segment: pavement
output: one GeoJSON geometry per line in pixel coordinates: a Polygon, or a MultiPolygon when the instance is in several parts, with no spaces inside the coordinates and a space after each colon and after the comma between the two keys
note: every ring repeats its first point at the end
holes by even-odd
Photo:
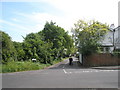
{"type": "Polygon", "coordinates": [[[91,67],[92,69],[96,69],[109,70],[120,70],[120,66],[102,66],[100,67],[91,67]]]}
{"type": "MultiPolygon", "coordinates": [[[[90,68],[84,68],[80,66],[78,66],[78,59],[73,57],[74,61],[73,60],[73,65],[70,66],[69,64],[69,60],[67,59],[62,62],[59,63],[48,68],[42,70],[28,71],[22,72],[10,73],[6,73],[2,74],[2,87],[4,88],[118,88],[118,71],[120,70],[108,70],[98,69],[94,67],[90,68]]],[[[114,69],[116,67],[115,65],[114,69]]],[[[110,89],[111,90],[113,89],[110,89]]]]}

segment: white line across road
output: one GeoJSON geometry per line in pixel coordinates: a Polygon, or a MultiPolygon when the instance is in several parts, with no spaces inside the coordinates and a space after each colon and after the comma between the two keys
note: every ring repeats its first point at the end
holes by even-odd
{"type": "Polygon", "coordinates": [[[75,71],[77,70],[68,71],[64,69],[63,70],[65,74],[69,74],[82,73],[87,73],[96,72],[94,73],[101,72],[112,72],[117,71],[118,73],[118,70],[81,70],[75,71]]]}
{"type": "MultiPolygon", "coordinates": [[[[77,67],[77,62],[76,64],[75,62],[73,66],[69,66],[69,60],[67,60],[64,64],[62,68],[63,72],[66,74],[73,74],[77,73],[75,74],[80,73],[93,73],[106,72],[115,72],[113,71],[117,72],[116,71],[118,72],[120,70],[106,70],[94,69],[88,68],[90,69],[84,69],[80,68],[80,70],[78,66],[77,67]],[[73,68],[72,69],[72,67],[73,67],[73,68]],[[76,70],[76,68],[77,68],[77,69],[76,70]]],[[[79,59],[73,58],[74,63],[75,61],[79,61],[77,60],[79,59]]]]}
{"type": "Polygon", "coordinates": [[[65,69],[63,69],[64,73],[66,74],[67,73],[65,69]]]}
{"type": "Polygon", "coordinates": [[[64,66],[63,64],[63,67],[62,67],[65,74],[69,73],[68,72],[67,73],[65,69],[64,69],[66,64],[68,64],[68,62],[66,62],[64,66]]]}

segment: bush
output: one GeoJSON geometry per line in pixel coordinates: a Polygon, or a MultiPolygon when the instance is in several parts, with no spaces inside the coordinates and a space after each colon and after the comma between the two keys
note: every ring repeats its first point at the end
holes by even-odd
{"type": "Polygon", "coordinates": [[[8,64],[3,64],[2,67],[2,71],[3,73],[10,72],[14,72],[23,71],[32,70],[36,70],[40,69],[40,64],[38,63],[34,63],[29,61],[23,62],[17,62],[13,61],[11,62],[6,63],[8,64]]]}
{"type": "MultiPolygon", "coordinates": [[[[29,60],[30,61],[12,61],[5,64],[0,64],[0,73],[16,72],[23,71],[36,70],[43,69],[49,66],[51,66],[51,64],[45,64],[37,62],[33,62],[29,60]]],[[[64,59],[60,60],[61,59],[57,59],[52,62],[52,64],[56,64],[59,63],[59,62],[64,60],[65,59],[66,59],[65,57],[64,59]]]]}
{"type": "Polygon", "coordinates": [[[113,55],[119,57],[120,57],[120,50],[114,50],[113,55]]]}

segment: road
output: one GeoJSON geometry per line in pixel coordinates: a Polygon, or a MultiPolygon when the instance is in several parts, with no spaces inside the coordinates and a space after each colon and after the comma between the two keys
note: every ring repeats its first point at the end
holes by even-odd
{"type": "Polygon", "coordinates": [[[82,68],[77,64],[77,60],[78,59],[74,58],[74,64],[71,66],[69,66],[68,61],[68,59],[62,62],[47,69],[32,71],[19,72],[13,73],[7,73],[2,75],[2,88],[118,88],[118,70],[104,70],[88,68],[82,68]]]}

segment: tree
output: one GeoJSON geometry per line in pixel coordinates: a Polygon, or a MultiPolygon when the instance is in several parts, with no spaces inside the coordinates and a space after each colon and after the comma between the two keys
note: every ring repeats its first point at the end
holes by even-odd
{"type": "Polygon", "coordinates": [[[2,32],[0,33],[3,33],[2,44],[3,42],[3,51],[2,55],[3,57],[3,61],[6,62],[11,59],[13,60],[24,61],[32,60],[33,58],[37,59],[37,61],[41,63],[48,64],[46,63],[52,64],[54,60],[61,60],[61,58],[66,56],[66,55],[70,56],[69,55],[74,53],[74,46],[72,38],[65,30],[57,25],[51,21],[50,23],[48,22],[46,22],[46,23],[43,30],[37,33],[31,33],[27,35],[25,36],[27,37],[23,37],[24,39],[24,41],[22,43],[18,42],[12,42],[10,37],[6,33],[2,32]]]}
{"type": "Polygon", "coordinates": [[[23,49],[23,43],[17,42],[14,41],[13,44],[16,50],[17,59],[18,61],[22,61],[25,60],[25,53],[23,49]]]}
{"type": "Polygon", "coordinates": [[[100,45],[99,41],[103,39],[104,37],[104,36],[108,30],[108,25],[100,23],[101,22],[96,21],[92,21],[86,22],[82,20],[80,20],[75,24],[75,28],[73,28],[74,32],[73,36],[76,42],[76,44],[79,48],[79,52],[80,52],[84,55],[88,55],[92,53],[96,53],[97,52],[99,48],[98,48],[100,45]]]}
{"type": "Polygon", "coordinates": [[[16,56],[16,51],[14,47],[12,40],[11,42],[11,37],[6,33],[2,31],[0,31],[0,32],[2,35],[2,61],[3,63],[7,63],[8,61],[12,61],[17,59],[16,56]]]}
{"type": "Polygon", "coordinates": [[[37,51],[40,51],[40,48],[43,43],[44,43],[41,39],[37,33],[31,33],[27,35],[24,39],[23,45],[23,49],[25,53],[26,58],[24,59],[29,60],[30,58],[30,60],[34,58],[37,58],[35,59],[39,60],[38,53],[41,53],[37,51]]]}
{"type": "Polygon", "coordinates": [[[37,33],[31,33],[27,35],[24,39],[25,39],[23,43],[23,50],[25,51],[25,55],[26,59],[24,60],[29,60],[30,58],[30,60],[34,58],[41,63],[48,64],[46,63],[52,64],[51,57],[52,59],[52,53],[53,55],[52,50],[53,49],[51,49],[53,44],[49,42],[44,41],[44,39],[41,32],[37,33]]]}
{"type": "Polygon", "coordinates": [[[74,47],[72,39],[68,34],[69,33],[65,32],[65,30],[57,25],[54,25],[57,23],[53,23],[52,20],[50,23],[48,22],[47,21],[44,27],[43,31],[42,31],[45,38],[45,41],[49,42],[48,41],[53,43],[53,47],[52,48],[54,51],[54,59],[57,55],[57,58],[60,58],[64,56],[64,50],[67,49],[67,54],[69,54],[73,51],[71,51],[73,48],[74,47]]]}
{"type": "Polygon", "coordinates": [[[75,52],[75,47],[74,42],[71,36],[67,34],[69,33],[67,31],[64,35],[65,40],[63,44],[64,44],[64,46],[67,51],[66,50],[66,55],[69,56],[70,54],[74,54],[75,52]]]}

